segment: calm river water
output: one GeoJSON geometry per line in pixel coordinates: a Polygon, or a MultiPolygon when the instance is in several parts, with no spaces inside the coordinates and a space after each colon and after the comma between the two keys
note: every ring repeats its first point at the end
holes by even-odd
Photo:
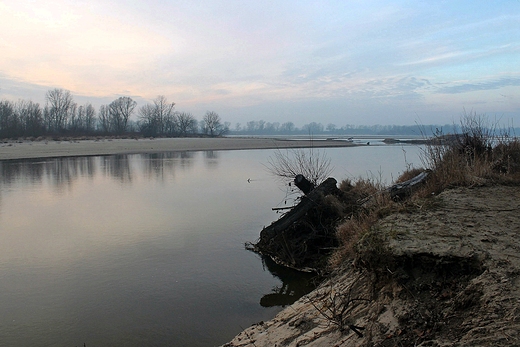
{"type": "MultiPolygon", "coordinates": [[[[0,346],[11,346],[214,346],[224,343],[253,323],[271,318],[287,303],[306,290],[311,279],[285,272],[244,249],[244,243],[258,239],[260,229],[279,217],[270,208],[285,204],[288,190],[268,174],[264,166],[273,154],[273,150],[250,150],[50,159],[0,163],[0,346]]],[[[332,175],[339,180],[364,176],[381,177],[389,183],[409,164],[420,166],[417,146],[370,146],[366,147],[326,149],[336,169],[332,175]]]]}

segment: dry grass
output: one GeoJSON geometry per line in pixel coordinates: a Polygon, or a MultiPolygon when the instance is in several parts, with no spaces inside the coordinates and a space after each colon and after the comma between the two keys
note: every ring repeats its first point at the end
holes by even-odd
{"type": "Polygon", "coordinates": [[[339,267],[345,260],[354,258],[359,253],[358,246],[360,240],[380,218],[394,210],[399,204],[393,202],[388,195],[383,193],[384,189],[381,183],[366,179],[360,179],[353,184],[348,180],[341,182],[340,188],[348,198],[345,200],[353,202],[356,207],[337,228],[337,236],[341,245],[337,250],[330,258],[330,264],[332,268],[339,267]]]}
{"type": "MultiPolygon", "coordinates": [[[[488,125],[484,117],[472,114],[463,116],[461,129],[463,134],[446,136],[438,133],[431,145],[426,146],[422,156],[423,165],[432,171],[423,187],[416,191],[412,199],[412,204],[419,199],[423,200],[439,193],[448,188],[458,186],[471,186],[487,184],[520,184],[520,140],[505,132],[497,134],[496,127],[488,125]]],[[[383,192],[384,188],[379,183],[364,179],[353,183],[347,180],[340,184],[340,188],[352,201],[356,201],[358,206],[338,227],[336,232],[341,246],[330,258],[331,267],[337,267],[348,261],[367,263],[378,261],[374,257],[384,257],[384,240],[385,236],[373,231],[378,220],[392,212],[407,208],[407,202],[394,202],[383,192]]],[[[400,176],[396,182],[403,182],[414,177],[425,169],[410,169],[400,176]]]]}

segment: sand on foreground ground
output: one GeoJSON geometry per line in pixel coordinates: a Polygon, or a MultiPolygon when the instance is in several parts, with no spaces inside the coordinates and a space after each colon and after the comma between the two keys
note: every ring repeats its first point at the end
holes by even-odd
{"type": "Polygon", "coordinates": [[[7,160],[41,158],[76,156],[111,155],[122,154],[155,153],[181,151],[239,150],[250,149],[302,148],[309,147],[346,147],[355,145],[346,141],[336,140],[289,140],[262,138],[225,138],[171,138],[149,139],[118,139],[55,141],[36,141],[32,142],[26,141],[4,143],[0,144],[0,160],[7,160]]]}
{"type": "Polygon", "coordinates": [[[520,346],[520,186],[484,186],[471,188],[458,188],[445,191],[430,201],[430,205],[417,206],[416,211],[391,214],[380,221],[373,233],[393,236],[387,240],[385,257],[388,267],[374,272],[352,267],[325,282],[316,290],[284,309],[272,320],[256,324],[246,329],[223,347],[258,347],[287,346],[328,347],[332,346],[353,347],[380,346],[459,347],[520,346]],[[391,270],[392,259],[406,260],[400,268],[391,270]],[[339,331],[339,321],[345,325],[345,330],[339,331]],[[350,326],[359,327],[360,337],[350,326]]]}

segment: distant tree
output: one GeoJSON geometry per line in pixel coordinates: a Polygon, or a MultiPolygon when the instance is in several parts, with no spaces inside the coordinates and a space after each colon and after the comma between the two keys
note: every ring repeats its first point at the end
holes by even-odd
{"type": "Polygon", "coordinates": [[[19,120],[21,124],[23,133],[26,136],[39,136],[44,134],[45,129],[42,110],[39,104],[29,101],[20,100],[16,105],[17,112],[19,120]]]}
{"type": "Polygon", "coordinates": [[[71,109],[69,117],[68,127],[69,131],[75,134],[83,130],[83,124],[82,124],[84,119],[85,111],[83,106],[80,106],[74,105],[71,109]]]}
{"type": "Polygon", "coordinates": [[[280,125],[278,122],[272,122],[274,123],[268,122],[266,124],[265,122],[264,131],[265,133],[269,133],[272,134],[278,132],[280,125]]]}
{"type": "Polygon", "coordinates": [[[65,130],[70,113],[75,107],[75,103],[73,102],[73,98],[70,91],[56,88],[47,92],[46,95],[46,106],[44,110],[44,116],[47,127],[48,130],[52,132],[61,132],[65,130]]]}
{"type": "Polygon", "coordinates": [[[0,136],[8,138],[9,137],[17,136],[19,126],[18,125],[19,121],[17,117],[15,109],[15,105],[10,101],[5,100],[0,102],[0,136]]]}
{"type": "Polygon", "coordinates": [[[157,129],[155,117],[155,109],[153,105],[149,104],[144,104],[146,105],[141,106],[138,112],[139,116],[139,121],[138,126],[140,131],[142,135],[147,136],[157,136],[157,129]]]}
{"type": "Polygon", "coordinates": [[[203,132],[208,135],[213,136],[221,136],[227,131],[222,123],[220,116],[216,112],[212,111],[207,111],[203,119],[203,132]]]}
{"type": "Polygon", "coordinates": [[[249,121],[248,123],[247,121],[246,128],[247,132],[256,132],[258,129],[258,122],[254,121],[249,121]]]}
{"type": "Polygon", "coordinates": [[[157,128],[156,130],[157,134],[161,135],[169,132],[173,132],[175,126],[174,115],[174,110],[175,102],[169,103],[166,97],[160,94],[154,101],[154,123],[157,128]],[[169,131],[166,131],[165,127],[168,122],[169,131]]]}
{"type": "Polygon", "coordinates": [[[196,133],[197,129],[197,121],[194,116],[190,113],[185,112],[181,112],[177,114],[177,123],[179,132],[181,136],[186,136],[190,134],[196,133]]]}
{"type": "Polygon", "coordinates": [[[331,132],[332,133],[336,131],[336,125],[331,123],[329,123],[326,128],[328,132],[331,132]]]}
{"type": "Polygon", "coordinates": [[[177,115],[175,112],[171,112],[164,116],[162,120],[162,128],[161,135],[163,135],[171,137],[178,135],[179,131],[177,115]]]}
{"type": "Polygon", "coordinates": [[[241,123],[237,122],[235,125],[235,131],[238,132],[242,131],[242,127],[241,123]]]}
{"type": "Polygon", "coordinates": [[[110,114],[110,110],[109,106],[105,105],[101,105],[99,109],[99,115],[98,119],[100,127],[102,131],[102,132],[107,133],[107,134],[112,132],[112,126],[110,114]]]}
{"type": "Polygon", "coordinates": [[[311,134],[315,134],[322,133],[324,128],[322,124],[321,123],[311,122],[311,123],[304,125],[302,129],[303,130],[308,133],[311,134]]]}
{"type": "Polygon", "coordinates": [[[93,133],[95,130],[96,118],[96,114],[95,109],[92,104],[88,103],[85,106],[85,107],[84,130],[88,133],[93,133]]]}
{"type": "Polygon", "coordinates": [[[231,127],[231,123],[229,122],[224,122],[223,127],[223,131],[221,135],[223,135],[229,133],[231,127]]]}
{"type": "Polygon", "coordinates": [[[288,133],[295,131],[295,127],[294,123],[290,122],[286,122],[281,125],[280,130],[281,132],[288,133]]]}
{"type": "Polygon", "coordinates": [[[134,110],[137,104],[134,100],[129,97],[120,97],[109,104],[109,110],[111,126],[113,131],[117,133],[124,133],[127,129],[128,121],[134,110]]]}

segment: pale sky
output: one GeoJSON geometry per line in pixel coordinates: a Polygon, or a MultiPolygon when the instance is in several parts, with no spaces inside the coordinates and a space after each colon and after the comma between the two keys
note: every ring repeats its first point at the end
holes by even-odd
{"type": "Polygon", "coordinates": [[[68,0],[0,0],[0,99],[29,99],[43,104],[46,91],[53,88],[69,89],[78,103],[106,104],[120,96],[130,96],[141,105],[162,94],[181,111],[190,112],[200,120],[208,109],[219,113],[223,120],[234,123],[261,119],[270,122],[293,122],[299,126],[313,121],[340,126],[347,124],[450,124],[459,119],[464,110],[499,118],[518,127],[520,123],[520,0],[488,1],[400,1],[342,0],[338,1],[156,0],[139,1],[101,0],[72,1],[68,0]]]}

